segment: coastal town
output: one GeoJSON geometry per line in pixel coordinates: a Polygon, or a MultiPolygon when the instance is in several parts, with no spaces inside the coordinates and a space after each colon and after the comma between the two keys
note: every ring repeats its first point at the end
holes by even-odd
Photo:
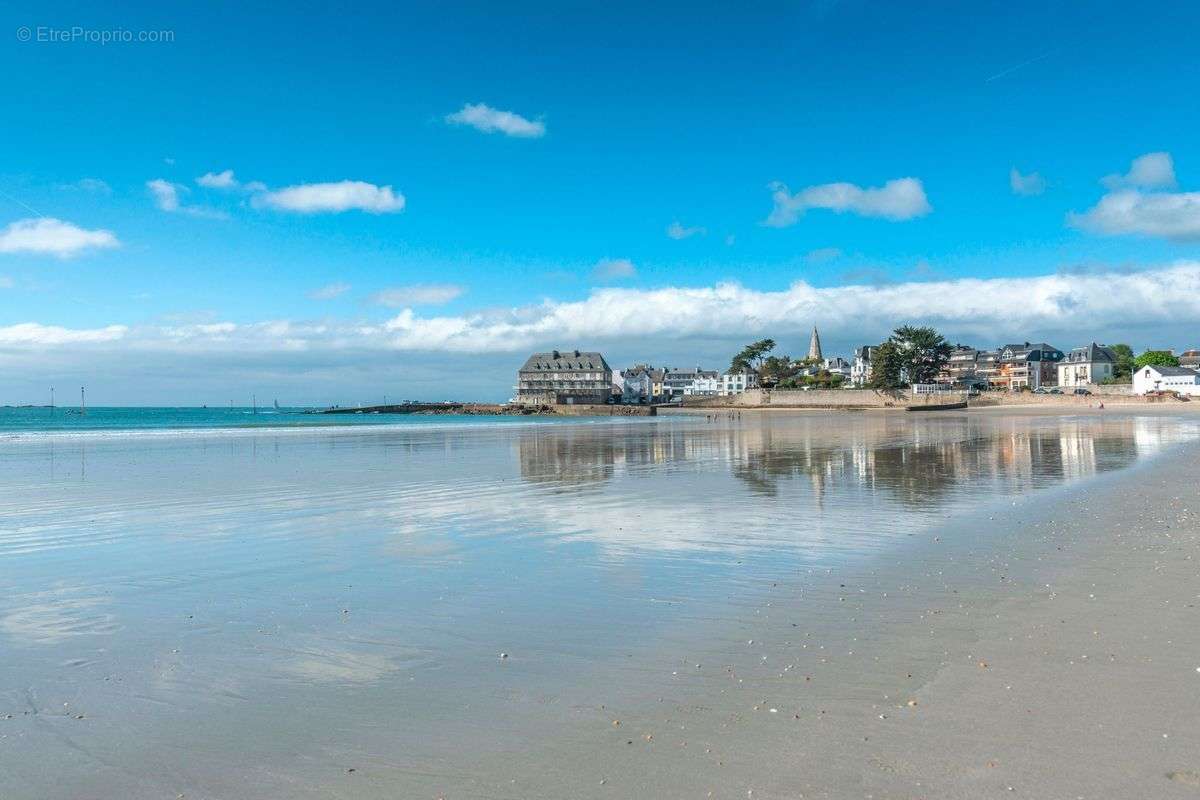
{"type": "MultiPolygon", "coordinates": [[[[880,364],[888,349],[907,345],[893,341],[856,347],[849,357],[824,355],[819,332],[814,326],[805,358],[772,355],[776,342],[762,339],[735,355],[727,369],[659,366],[641,362],[615,371],[601,352],[572,349],[532,353],[518,370],[513,404],[526,406],[607,404],[650,406],[699,402],[706,398],[732,397],[756,390],[903,390],[913,393],[1012,393],[1089,395],[1102,393],[1185,399],[1200,396],[1200,349],[1189,349],[1178,354],[1169,349],[1147,350],[1136,356],[1128,345],[1088,342],[1066,351],[1046,342],[1006,343],[990,349],[940,342],[933,369],[919,381],[904,373],[890,382],[882,380],[880,364]]],[[[933,334],[932,329],[896,329],[922,331],[933,334]]]]}

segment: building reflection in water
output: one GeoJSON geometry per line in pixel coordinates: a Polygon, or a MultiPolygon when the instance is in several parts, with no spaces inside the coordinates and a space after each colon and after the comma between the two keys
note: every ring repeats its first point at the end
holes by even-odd
{"type": "Polygon", "coordinates": [[[1176,420],[1150,417],[1060,419],[980,416],[918,417],[862,414],[846,417],[760,415],[738,422],[707,423],[688,419],[630,426],[616,430],[608,426],[542,426],[523,431],[516,442],[523,479],[564,490],[603,483],[620,474],[635,475],[652,467],[681,470],[721,465],[754,496],[770,498],[797,491],[808,492],[820,511],[830,493],[854,488],[884,494],[905,505],[927,507],[945,497],[981,490],[1019,492],[1124,467],[1174,442],[1197,435],[1196,426],[1176,420]]]}

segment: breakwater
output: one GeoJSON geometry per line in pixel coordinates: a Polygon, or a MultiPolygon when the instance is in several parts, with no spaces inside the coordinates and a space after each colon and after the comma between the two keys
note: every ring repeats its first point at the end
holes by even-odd
{"type": "Polygon", "coordinates": [[[453,402],[427,403],[416,402],[362,407],[334,407],[313,412],[323,414],[414,414],[437,415],[495,415],[518,416],[543,415],[574,416],[655,416],[657,409],[652,406],[628,406],[613,404],[565,404],[547,405],[499,404],[453,402]]]}

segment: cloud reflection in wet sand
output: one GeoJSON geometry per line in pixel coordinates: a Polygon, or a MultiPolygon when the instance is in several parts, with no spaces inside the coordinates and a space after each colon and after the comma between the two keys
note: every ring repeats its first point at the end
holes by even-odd
{"type": "Polygon", "coordinates": [[[322,645],[315,641],[307,645],[294,648],[295,656],[286,656],[279,666],[280,672],[302,680],[323,683],[338,683],[361,684],[372,683],[401,668],[400,664],[386,655],[358,650],[339,644],[322,645]]]}
{"type": "Polygon", "coordinates": [[[61,586],[50,590],[20,597],[10,597],[6,603],[12,608],[0,615],[0,631],[22,644],[56,644],[75,637],[112,634],[120,628],[113,615],[105,610],[107,601],[99,597],[87,595],[81,587],[61,586]]]}

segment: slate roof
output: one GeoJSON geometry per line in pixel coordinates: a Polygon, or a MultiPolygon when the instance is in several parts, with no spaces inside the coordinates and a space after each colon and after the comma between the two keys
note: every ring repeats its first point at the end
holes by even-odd
{"type": "MultiPolygon", "coordinates": [[[[1000,348],[1000,355],[1002,360],[1005,360],[1003,354],[1008,351],[1012,351],[1012,360],[1030,360],[1037,361],[1041,358],[1028,358],[1032,353],[1037,352],[1062,353],[1057,348],[1044,342],[1036,343],[1026,342],[1022,344],[1006,344],[1000,348]]],[[[1051,358],[1049,360],[1055,360],[1051,358]]]]}
{"type": "Polygon", "coordinates": [[[568,370],[593,370],[612,371],[600,352],[571,350],[567,351],[538,352],[531,355],[520,369],[521,372],[561,371],[568,370]]]}
{"type": "Polygon", "coordinates": [[[664,376],[664,371],[650,366],[639,364],[625,370],[621,374],[625,377],[629,378],[644,374],[648,375],[652,381],[661,382],[664,376]]]}
{"type": "Polygon", "coordinates": [[[1026,343],[1009,344],[1003,345],[999,351],[1012,350],[1016,352],[1028,352],[1034,350],[1042,350],[1057,351],[1057,348],[1045,342],[1036,343],[1024,342],[1026,343]]]}
{"type": "Polygon", "coordinates": [[[1069,363],[1094,363],[1101,362],[1116,363],[1117,359],[1116,353],[1109,347],[1093,342],[1086,346],[1072,349],[1065,360],[1069,363]]]}
{"type": "Polygon", "coordinates": [[[1199,374],[1197,370],[1183,367],[1162,366],[1149,365],[1141,369],[1150,369],[1165,377],[1170,376],[1174,377],[1179,376],[1196,376],[1199,374]]]}
{"type": "Polygon", "coordinates": [[[708,377],[716,377],[719,373],[714,370],[705,370],[698,367],[690,368],[666,368],[665,373],[668,378],[692,379],[708,377]]]}

